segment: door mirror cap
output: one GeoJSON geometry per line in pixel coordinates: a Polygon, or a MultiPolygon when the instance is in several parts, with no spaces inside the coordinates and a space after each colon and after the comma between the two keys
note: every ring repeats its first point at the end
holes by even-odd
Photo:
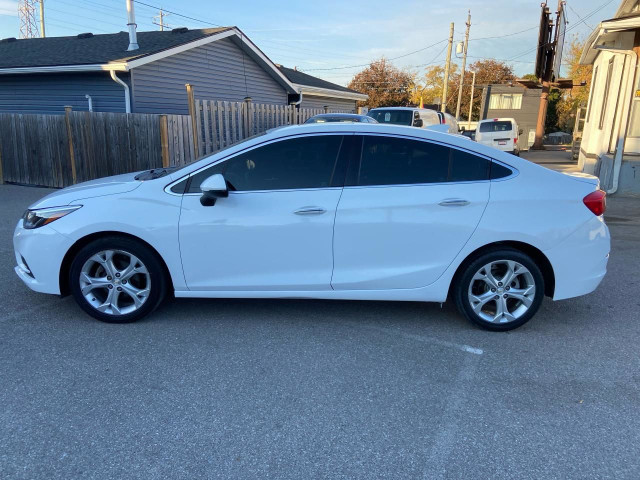
{"type": "Polygon", "coordinates": [[[523,130],[521,127],[519,130],[519,135],[522,135],[523,134],[523,130]]]}
{"type": "Polygon", "coordinates": [[[215,205],[216,199],[228,197],[228,190],[226,181],[222,174],[214,174],[203,181],[200,186],[202,193],[200,201],[203,206],[211,206],[215,205]]]}
{"type": "Polygon", "coordinates": [[[420,118],[414,120],[414,126],[417,127],[423,127],[424,123],[422,119],[420,118]]]}

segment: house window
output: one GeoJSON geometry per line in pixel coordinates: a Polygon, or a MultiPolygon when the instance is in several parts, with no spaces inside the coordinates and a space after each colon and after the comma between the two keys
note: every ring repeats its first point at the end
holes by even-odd
{"type": "Polygon", "coordinates": [[[523,94],[491,94],[490,99],[489,105],[489,109],[521,109],[523,94]]]}
{"type": "Polygon", "coordinates": [[[593,78],[589,95],[588,105],[585,123],[589,123],[590,115],[592,108],[593,94],[596,88],[598,71],[598,67],[596,67],[594,71],[593,78]]]}
{"type": "Polygon", "coordinates": [[[605,88],[603,95],[603,100],[601,109],[599,125],[598,129],[602,129],[604,124],[605,119],[608,100],[610,87],[611,87],[611,80],[613,69],[615,57],[612,57],[609,61],[606,79],[605,88]]]}

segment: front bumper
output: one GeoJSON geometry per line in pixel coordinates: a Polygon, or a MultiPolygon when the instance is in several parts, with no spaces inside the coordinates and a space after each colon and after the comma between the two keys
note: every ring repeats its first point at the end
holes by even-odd
{"type": "Polygon", "coordinates": [[[19,278],[32,290],[43,293],[60,294],[60,285],[59,278],[61,266],[65,255],[73,243],[70,239],[46,225],[36,229],[25,229],[21,226],[24,222],[20,219],[14,232],[13,243],[17,266],[14,269],[19,278]]]}

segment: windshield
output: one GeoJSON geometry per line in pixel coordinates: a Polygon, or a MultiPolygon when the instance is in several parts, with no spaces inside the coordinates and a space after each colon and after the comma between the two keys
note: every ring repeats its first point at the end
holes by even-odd
{"type": "Polygon", "coordinates": [[[377,109],[367,113],[371,118],[375,119],[378,123],[411,126],[413,118],[413,112],[410,110],[405,110],[377,109]]]}
{"type": "Polygon", "coordinates": [[[480,123],[479,131],[484,133],[487,132],[498,132],[511,131],[513,128],[511,121],[492,121],[488,122],[484,122],[480,123]]]}

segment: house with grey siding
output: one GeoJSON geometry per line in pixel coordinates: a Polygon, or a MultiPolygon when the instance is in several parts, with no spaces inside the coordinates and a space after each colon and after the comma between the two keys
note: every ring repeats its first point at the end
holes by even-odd
{"type": "Polygon", "coordinates": [[[501,84],[487,85],[483,91],[480,115],[480,119],[497,118],[514,118],[519,126],[523,131],[518,140],[521,150],[528,150],[534,141],[541,93],[541,88],[528,88],[501,84]]]}
{"type": "Polygon", "coordinates": [[[192,84],[195,98],[229,101],[242,101],[248,96],[256,103],[283,105],[294,103],[298,105],[353,111],[356,101],[366,99],[365,95],[297,71],[276,66],[237,26],[205,29],[180,28],[169,31],[137,32],[138,49],[129,50],[130,38],[127,32],[95,35],[89,33],[76,36],[21,39],[11,38],[0,40],[0,112],[29,113],[63,113],[65,105],[81,111],[151,113],[188,114],[188,106],[185,84],[192,84]]]}
{"type": "Polygon", "coordinates": [[[297,70],[285,67],[281,65],[276,65],[279,69],[294,85],[302,93],[301,108],[327,108],[333,110],[355,113],[357,101],[366,101],[368,96],[354,90],[344,87],[335,84],[307,74],[297,70]]]}

